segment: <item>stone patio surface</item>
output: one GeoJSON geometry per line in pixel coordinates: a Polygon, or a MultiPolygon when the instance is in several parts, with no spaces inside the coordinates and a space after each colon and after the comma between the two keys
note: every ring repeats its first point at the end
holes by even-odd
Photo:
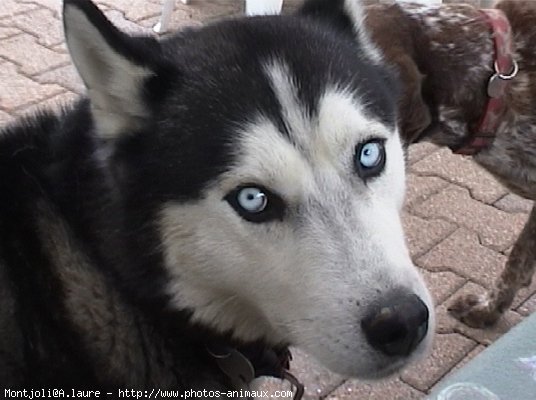
{"type": "MultiPolygon", "coordinates": [[[[306,399],[421,399],[443,377],[462,366],[487,346],[536,309],[536,282],[519,294],[512,308],[495,328],[484,331],[467,328],[448,316],[445,310],[453,298],[464,292],[479,292],[490,286],[499,273],[510,249],[526,219],[531,203],[510,193],[469,159],[451,154],[448,149],[440,149],[427,143],[411,146],[408,165],[408,188],[404,219],[409,245],[415,262],[422,270],[437,303],[438,321],[437,334],[432,354],[423,361],[408,368],[396,378],[373,385],[335,376],[318,366],[304,354],[296,351],[292,368],[306,386],[306,399]]],[[[5,123],[39,106],[53,106],[72,99],[83,92],[83,87],[70,63],[62,37],[61,0],[2,0],[0,10],[0,123],[5,123]]],[[[159,0],[96,0],[112,21],[124,29],[151,33],[151,28],[158,19],[161,5],[159,0]]],[[[172,30],[243,12],[243,2],[238,0],[193,0],[187,7],[177,0],[171,23],[172,30]]],[[[291,11],[299,1],[285,0],[285,11],[291,11]]],[[[271,381],[265,384],[272,388],[279,387],[279,382],[271,381]]]]}

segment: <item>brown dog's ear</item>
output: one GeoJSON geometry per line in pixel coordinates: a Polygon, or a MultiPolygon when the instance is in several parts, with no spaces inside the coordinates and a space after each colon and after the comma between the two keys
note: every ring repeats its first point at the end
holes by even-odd
{"type": "Polygon", "coordinates": [[[422,85],[424,76],[418,69],[416,65],[410,56],[406,54],[400,54],[397,58],[395,62],[398,68],[399,76],[402,87],[401,96],[399,100],[399,118],[400,134],[402,142],[406,145],[412,144],[430,124],[432,120],[430,111],[428,106],[424,101],[422,94],[422,85]]]}

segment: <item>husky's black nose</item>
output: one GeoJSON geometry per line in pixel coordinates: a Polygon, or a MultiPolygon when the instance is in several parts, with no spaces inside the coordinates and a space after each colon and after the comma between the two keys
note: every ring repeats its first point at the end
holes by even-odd
{"type": "Polygon", "coordinates": [[[429,311],[427,307],[417,295],[413,294],[403,294],[397,291],[376,304],[366,317],[360,322],[367,339],[371,346],[389,356],[408,356],[424,338],[428,329],[429,311]]]}

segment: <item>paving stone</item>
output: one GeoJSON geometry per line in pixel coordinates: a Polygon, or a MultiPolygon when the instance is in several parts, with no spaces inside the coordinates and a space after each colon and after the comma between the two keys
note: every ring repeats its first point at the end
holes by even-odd
{"type": "MultiPolygon", "coordinates": [[[[104,5],[111,9],[120,10],[122,11],[127,19],[131,21],[135,21],[147,18],[147,17],[152,16],[159,15],[161,11],[161,2],[153,2],[145,0],[99,0],[96,2],[99,6],[104,5]]],[[[175,8],[179,7],[180,2],[176,1],[175,8]]]]}
{"type": "Polygon", "coordinates": [[[4,39],[8,37],[15,36],[13,35],[21,34],[21,31],[15,28],[11,27],[6,27],[0,26],[0,39],[4,39]]]}
{"type": "Polygon", "coordinates": [[[67,63],[69,60],[68,56],[55,52],[37,43],[35,38],[27,33],[2,40],[2,44],[0,47],[0,56],[1,56],[21,66],[19,71],[28,75],[33,75],[38,74],[67,63]]]}
{"type": "Polygon", "coordinates": [[[356,380],[349,380],[326,397],[327,400],[406,400],[421,399],[424,397],[424,393],[412,387],[398,378],[391,379],[377,382],[371,384],[356,380]]]}
{"type": "Polygon", "coordinates": [[[408,165],[411,165],[417,162],[441,148],[429,142],[421,142],[419,143],[413,144],[408,147],[407,158],[408,165]]]}
{"type": "Polygon", "coordinates": [[[401,376],[403,381],[420,391],[425,392],[429,389],[448,372],[470,352],[476,347],[476,342],[468,338],[456,333],[450,334],[440,334],[436,335],[432,351],[430,355],[419,362],[410,366],[402,372],[401,376]]]}
{"type": "Polygon", "coordinates": [[[494,203],[495,207],[507,212],[512,213],[528,213],[531,211],[534,201],[526,199],[512,193],[510,193],[505,196],[494,203]]]}
{"type": "Polygon", "coordinates": [[[292,351],[293,359],[291,363],[291,372],[304,384],[306,397],[308,399],[317,399],[321,396],[327,395],[337,387],[344,381],[344,378],[329,371],[325,368],[321,366],[310,356],[299,350],[294,348],[292,351]]]}
{"type": "Polygon", "coordinates": [[[516,325],[522,320],[522,316],[515,311],[509,310],[499,319],[496,324],[485,329],[477,329],[469,327],[451,316],[448,312],[448,308],[459,296],[471,293],[482,295],[486,294],[484,288],[472,282],[468,282],[460,289],[449,298],[446,302],[436,309],[436,314],[438,322],[438,332],[456,332],[472,339],[483,345],[488,345],[492,343],[516,325]]]}
{"type": "Polygon", "coordinates": [[[480,244],[476,233],[463,228],[460,228],[426,254],[416,260],[418,265],[430,271],[439,271],[450,270],[457,274],[470,279],[487,287],[491,287],[501,272],[506,261],[505,256],[480,244]]]}
{"type": "Polygon", "coordinates": [[[405,207],[409,209],[427,199],[432,195],[447,187],[449,183],[441,178],[435,177],[422,177],[411,173],[407,175],[405,202],[405,207]]]}
{"type": "Polygon", "coordinates": [[[448,313],[446,304],[442,304],[437,306],[435,310],[435,318],[436,318],[435,322],[436,326],[435,328],[436,334],[447,334],[456,333],[456,327],[459,322],[448,313]]]}
{"type": "Polygon", "coordinates": [[[184,10],[191,13],[191,18],[201,21],[208,21],[216,18],[240,14],[243,14],[245,9],[245,2],[230,0],[206,0],[200,1],[198,0],[186,6],[180,3],[176,9],[184,10]]]}
{"type": "Polygon", "coordinates": [[[117,27],[122,30],[126,32],[139,34],[141,33],[151,35],[156,35],[153,30],[145,27],[141,25],[137,22],[133,22],[125,18],[124,13],[117,10],[109,10],[104,13],[110,21],[117,27]]]}
{"type": "MultiPolygon", "coordinates": [[[[146,34],[154,34],[152,28],[158,21],[161,14],[162,1],[158,0],[149,2],[140,0],[135,1],[125,0],[120,1],[110,0],[96,1],[101,9],[106,8],[109,10],[105,13],[112,22],[119,27],[129,32],[142,32],[146,34]]],[[[223,2],[219,1],[215,3],[208,1],[197,2],[193,1],[188,5],[184,5],[177,0],[169,23],[169,31],[173,31],[188,26],[199,25],[201,20],[217,17],[229,13],[229,8],[230,2],[223,2]]],[[[242,3],[233,1],[231,12],[239,11],[236,3],[242,3]]]]}
{"type": "Polygon", "coordinates": [[[80,94],[85,93],[85,87],[82,81],[77,72],[72,64],[69,64],[64,66],[57,68],[49,70],[41,74],[34,77],[34,81],[35,80],[41,83],[47,83],[60,85],[65,88],[69,89],[69,90],[80,94]]]}
{"type": "MultiPolygon", "coordinates": [[[[304,400],[317,400],[331,392],[344,382],[344,378],[334,374],[318,364],[315,360],[303,352],[297,349],[292,349],[293,359],[291,363],[291,371],[300,381],[305,387],[304,400]]],[[[272,393],[283,390],[292,390],[291,385],[286,381],[273,378],[263,378],[255,381],[255,387],[261,390],[265,390],[272,393]]]]}
{"type": "Polygon", "coordinates": [[[35,104],[30,105],[17,110],[14,113],[15,116],[20,116],[34,113],[40,110],[45,110],[58,111],[64,106],[72,103],[78,96],[77,94],[70,92],[64,90],[64,91],[50,98],[48,98],[35,104]]]}
{"type": "Polygon", "coordinates": [[[38,7],[34,4],[28,4],[21,2],[17,0],[2,0],[0,11],[0,19],[11,17],[18,14],[32,10],[38,7]]]}
{"type": "MultiPolygon", "coordinates": [[[[198,26],[205,22],[213,21],[213,20],[234,15],[242,15],[244,11],[244,2],[231,0],[205,0],[203,1],[193,1],[188,5],[184,5],[180,2],[176,2],[175,7],[170,19],[169,26],[170,31],[178,30],[187,26],[198,26]]],[[[159,18],[160,13],[138,20],[143,26],[152,28],[159,18]]],[[[150,0],[158,2],[160,4],[159,0],[150,0]]]]}
{"type": "MultiPolygon", "coordinates": [[[[466,365],[479,354],[484,350],[486,349],[486,346],[480,344],[471,351],[457,364],[454,367],[443,379],[447,379],[448,377],[462,368],[466,365]]],[[[466,399],[469,400],[471,399],[466,399]]]]}
{"type": "MultiPolygon", "coordinates": [[[[159,37],[164,37],[174,32],[182,30],[183,28],[197,26],[201,26],[203,22],[191,19],[186,20],[180,20],[178,21],[174,20],[170,22],[170,26],[168,31],[161,35],[156,35],[159,37]]],[[[153,17],[149,17],[145,19],[137,21],[136,22],[139,26],[147,32],[151,32],[151,35],[155,35],[153,28],[159,21],[158,15],[153,17]]],[[[173,15],[176,16],[175,12],[173,15]]]]}
{"type": "Polygon", "coordinates": [[[532,314],[532,313],[536,313],[536,293],[535,293],[518,307],[517,311],[520,315],[524,316],[528,316],[532,314]]]}
{"type": "Polygon", "coordinates": [[[68,55],[69,53],[65,42],[63,42],[59,44],[52,47],[51,46],[51,50],[61,54],[65,54],[68,55]]]}
{"type": "Polygon", "coordinates": [[[468,191],[455,185],[451,185],[414,208],[413,213],[425,218],[442,218],[479,233],[482,244],[499,251],[503,251],[510,247],[518,236],[527,219],[526,214],[509,214],[496,208],[470,198],[468,191]]]}
{"type": "Polygon", "coordinates": [[[65,90],[58,85],[44,84],[40,84],[18,73],[16,66],[10,63],[4,63],[0,69],[0,107],[8,112],[24,105],[37,102],[53,96],[65,90]]]}
{"type": "Polygon", "coordinates": [[[438,220],[434,219],[426,220],[408,213],[403,213],[402,218],[407,243],[412,257],[417,257],[426,252],[456,230],[456,225],[444,220],[438,220]]]}
{"type": "Polygon", "coordinates": [[[438,305],[442,303],[455,292],[465,284],[466,279],[450,271],[438,272],[432,272],[421,269],[419,269],[433,297],[435,305],[438,305]]]}
{"type": "Polygon", "coordinates": [[[164,38],[188,27],[192,27],[199,26],[203,25],[201,21],[195,20],[191,18],[186,19],[177,17],[177,13],[175,11],[172,15],[170,22],[168,30],[162,34],[156,34],[153,29],[154,27],[160,20],[159,16],[153,16],[136,22],[144,32],[151,32],[150,35],[155,35],[160,38],[164,38]]]}
{"type": "MultiPolygon", "coordinates": [[[[276,391],[280,393],[283,391],[293,391],[292,387],[288,381],[275,378],[271,377],[260,377],[255,380],[251,385],[251,390],[258,391],[264,391],[268,392],[268,397],[275,396],[276,391]]],[[[303,399],[306,400],[318,400],[319,396],[318,395],[313,398],[308,397],[305,395],[303,399]]],[[[261,398],[257,398],[257,400],[261,400],[261,398]]]]}
{"type": "Polygon", "coordinates": [[[507,194],[509,191],[484,169],[476,164],[471,158],[453,154],[448,148],[442,148],[420,161],[412,165],[410,170],[418,175],[436,176],[469,189],[473,198],[486,203],[492,204],[507,194]]]}
{"type": "Polygon", "coordinates": [[[48,47],[56,45],[62,42],[64,37],[62,24],[60,20],[56,18],[51,10],[44,8],[46,9],[38,9],[20,15],[13,19],[14,25],[22,31],[32,34],[37,38],[37,42],[48,47]]]}
{"type": "Polygon", "coordinates": [[[300,0],[286,0],[283,2],[282,13],[285,14],[289,14],[295,11],[299,8],[303,2],[300,0]]]}
{"type": "MultiPolygon", "coordinates": [[[[199,16],[191,15],[193,13],[182,10],[175,10],[170,19],[168,31],[162,35],[164,37],[168,34],[178,31],[188,27],[198,27],[203,25],[203,21],[201,21],[199,16]]],[[[145,29],[152,31],[156,23],[159,22],[159,16],[153,16],[136,22],[145,29]]]]}
{"type": "Polygon", "coordinates": [[[62,1],[58,0],[18,0],[22,3],[29,4],[37,4],[52,11],[54,15],[56,18],[60,18],[62,13],[63,3],[62,1]]]}

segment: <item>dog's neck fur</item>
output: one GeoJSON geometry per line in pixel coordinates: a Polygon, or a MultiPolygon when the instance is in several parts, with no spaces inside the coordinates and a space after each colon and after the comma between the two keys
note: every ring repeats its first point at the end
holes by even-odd
{"type": "Polygon", "coordinates": [[[424,134],[439,145],[458,146],[465,141],[480,120],[487,101],[486,90],[486,82],[493,73],[494,49],[489,25],[482,19],[477,10],[461,5],[454,5],[448,9],[440,8],[429,8],[424,11],[419,8],[409,16],[418,22],[418,26],[422,31],[422,40],[416,43],[417,53],[424,56],[421,61],[425,79],[423,83],[423,97],[430,108],[432,122],[424,134]]]}
{"type": "MultiPolygon", "coordinates": [[[[399,69],[403,90],[400,106],[400,119],[402,140],[407,144],[423,138],[441,146],[456,147],[463,143],[475,128],[483,114],[488,97],[486,92],[489,79],[494,73],[493,65],[495,58],[494,44],[490,27],[478,9],[469,5],[449,4],[438,6],[425,6],[416,4],[394,5],[380,5],[368,7],[367,20],[373,39],[383,51],[385,58],[399,69]]],[[[507,110],[498,129],[492,146],[475,156],[475,160],[484,166],[506,183],[509,188],[527,197],[534,198],[536,193],[520,193],[528,180],[536,182],[536,177],[513,177],[510,172],[503,170],[506,163],[519,164],[520,153],[526,155],[532,138],[536,137],[535,122],[533,118],[536,101],[536,58],[534,54],[536,39],[536,31],[533,26],[536,15],[536,6],[527,1],[508,1],[500,1],[496,6],[504,12],[512,27],[515,59],[519,65],[520,71],[511,84],[506,94],[507,110]],[[524,138],[522,145],[511,138],[513,134],[524,138]]],[[[524,158],[523,164],[531,163],[531,155],[524,158]]]]}

